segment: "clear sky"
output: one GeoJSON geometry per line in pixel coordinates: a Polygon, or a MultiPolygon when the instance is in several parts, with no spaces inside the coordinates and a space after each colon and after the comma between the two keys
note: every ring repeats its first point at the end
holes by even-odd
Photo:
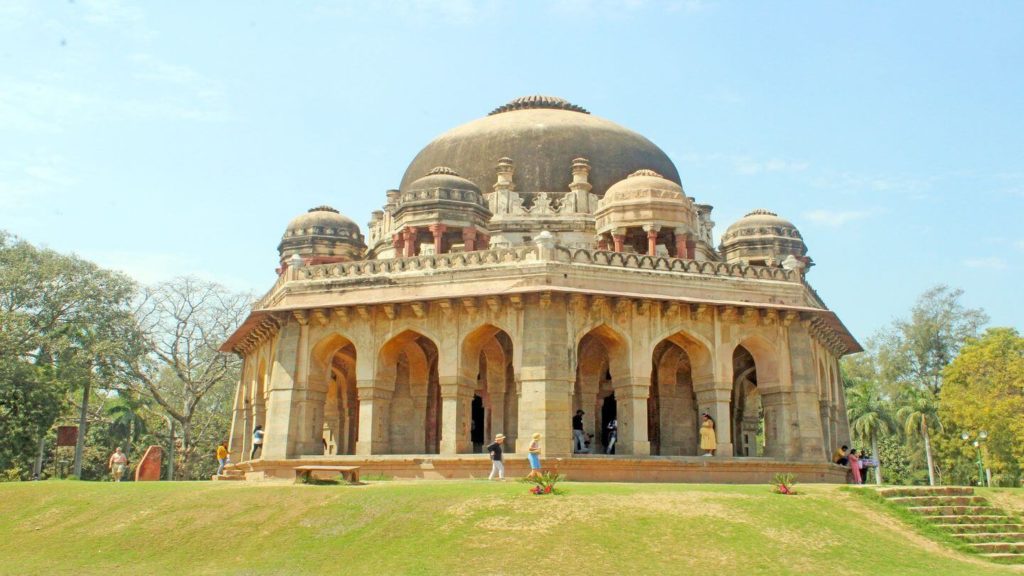
{"type": "Polygon", "coordinates": [[[60,251],[70,251],[148,282],[187,273],[218,280],[231,287],[262,293],[273,283],[277,244],[289,218],[326,202],[365,226],[419,149],[439,134],[519,96],[538,93],[560,96],[649,137],[675,161],[688,194],[715,206],[716,235],[753,208],[770,208],[798,225],[816,262],[808,280],[861,340],[907,310],[918,294],[939,282],[966,289],[965,304],[986,308],[995,324],[1024,328],[1020,286],[1024,280],[1024,2],[868,2],[563,1],[545,2],[131,2],[115,0],[0,0],[0,228],[60,251]]]}

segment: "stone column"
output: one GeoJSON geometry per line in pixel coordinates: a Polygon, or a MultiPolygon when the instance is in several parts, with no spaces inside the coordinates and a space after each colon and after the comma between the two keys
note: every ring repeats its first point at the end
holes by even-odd
{"type": "Polygon", "coordinates": [[[660,226],[656,225],[645,225],[643,228],[647,235],[648,245],[648,250],[647,254],[654,257],[656,253],[657,239],[660,226]]]}
{"type": "Polygon", "coordinates": [[[443,237],[444,233],[447,229],[446,225],[442,224],[431,224],[428,228],[432,234],[433,237],[434,249],[435,254],[441,254],[444,248],[443,243],[443,237]]]}
{"type": "Polygon", "coordinates": [[[252,361],[250,357],[245,360],[242,376],[236,390],[228,447],[232,462],[241,462],[241,455],[244,451],[244,444],[246,421],[248,418],[248,404],[245,393],[247,388],[245,384],[247,373],[252,370],[250,365],[252,361]]]}
{"type": "Polygon", "coordinates": [[[623,252],[624,246],[625,234],[614,234],[612,235],[614,246],[614,252],[623,252]]]}
{"type": "Polygon", "coordinates": [[[779,392],[765,392],[761,397],[764,420],[765,456],[773,458],[784,459],[794,458],[797,452],[790,436],[787,432],[788,417],[785,394],[779,392]]]}
{"type": "Polygon", "coordinates": [[[696,250],[696,242],[692,239],[688,238],[686,241],[686,257],[689,259],[694,259],[696,250]]]}
{"type": "Polygon", "coordinates": [[[470,433],[471,406],[475,384],[470,378],[454,376],[440,376],[442,420],[442,433],[440,445],[440,454],[451,455],[473,452],[470,433]]]}
{"type": "Polygon", "coordinates": [[[676,258],[692,258],[687,247],[688,245],[686,229],[682,228],[676,228],[674,231],[676,258]]]}
{"type": "Polygon", "coordinates": [[[462,228],[462,236],[464,244],[464,251],[469,252],[476,250],[476,238],[477,232],[475,228],[472,227],[462,228]]]}
{"type": "Polygon", "coordinates": [[[595,238],[597,245],[597,250],[608,250],[608,246],[607,239],[604,235],[596,235],[595,238]]]}
{"type": "Polygon", "coordinates": [[[819,412],[821,421],[823,436],[823,441],[826,452],[829,456],[834,448],[831,434],[832,428],[830,409],[828,400],[824,399],[819,399],[819,412]]]}
{"type": "Polygon", "coordinates": [[[296,391],[297,403],[296,413],[298,424],[298,430],[295,455],[305,455],[310,454],[319,455],[323,454],[323,429],[324,423],[323,408],[325,401],[325,393],[321,391],[306,389],[296,391]]]}
{"type": "Polygon", "coordinates": [[[615,449],[617,454],[642,455],[650,455],[650,444],[648,436],[648,411],[649,383],[643,378],[631,378],[626,380],[625,384],[614,383],[618,426],[618,433],[615,449]]]}
{"type": "Polygon", "coordinates": [[[359,422],[358,439],[356,443],[356,455],[370,455],[387,454],[390,450],[390,444],[388,436],[389,424],[388,416],[392,391],[377,387],[375,381],[360,381],[357,386],[359,402],[359,422]]]}
{"type": "Polygon", "coordinates": [[[293,424],[297,368],[297,361],[300,348],[300,325],[296,322],[289,322],[281,330],[276,353],[271,369],[268,387],[268,403],[266,421],[264,427],[265,435],[263,448],[259,457],[265,460],[284,460],[294,454],[297,432],[297,426],[293,424]]]}
{"type": "Polygon", "coordinates": [[[393,233],[392,236],[393,245],[395,252],[395,257],[398,258],[405,256],[404,243],[404,237],[403,232],[393,233]]]}
{"type": "MultiPolygon", "coordinates": [[[[717,446],[716,457],[731,457],[735,454],[731,434],[732,427],[730,410],[731,388],[725,388],[723,383],[717,387],[709,390],[702,390],[696,392],[699,409],[699,415],[706,413],[711,416],[715,423],[717,446]]],[[[702,415],[698,420],[698,427],[702,422],[702,415]]]]}
{"type": "Polygon", "coordinates": [[[542,433],[541,446],[543,457],[567,456],[572,453],[571,417],[573,380],[565,353],[573,341],[568,332],[566,303],[558,294],[531,296],[523,311],[523,325],[532,327],[530,334],[520,342],[515,342],[513,347],[522,349],[519,369],[520,389],[518,416],[517,452],[524,455],[534,433],[542,433]]]}
{"type": "Polygon", "coordinates": [[[405,237],[404,241],[405,247],[405,257],[411,257],[416,256],[418,251],[418,246],[417,235],[418,231],[416,227],[409,226],[405,228],[403,231],[405,237]]]}

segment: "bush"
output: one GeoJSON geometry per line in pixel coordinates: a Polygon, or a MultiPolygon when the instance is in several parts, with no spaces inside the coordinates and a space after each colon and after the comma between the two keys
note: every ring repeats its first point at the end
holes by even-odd
{"type": "Polygon", "coordinates": [[[561,490],[556,489],[557,484],[565,479],[564,475],[553,472],[545,472],[538,476],[525,478],[523,481],[535,485],[530,488],[530,493],[537,495],[550,494],[562,494],[561,490]]]}
{"type": "Polygon", "coordinates": [[[796,476],[791,473],[775,473],[773,480],[773,492],[775,493],[787,495],[796,495],[797,491],[795,490],[796,480],[796,476]]]}

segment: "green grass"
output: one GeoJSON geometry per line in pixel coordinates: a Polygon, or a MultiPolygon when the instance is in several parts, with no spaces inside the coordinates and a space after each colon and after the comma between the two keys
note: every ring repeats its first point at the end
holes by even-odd
{"type": "Polygon", "coordinates": [[[360,486],[223,483],[104,483],[50,481],[0,484],[0,574],[453,574],[702,574],[953,575],[1024,574],[1020,569],[991,564],[933,542],[881,510],[882,505],[832,486],[799,485],[800,496],[773,495],[767,486],[585,483],[564,483],[562,496],[532,496],[524,483],[472,481],[388,481],[360,486]]]}

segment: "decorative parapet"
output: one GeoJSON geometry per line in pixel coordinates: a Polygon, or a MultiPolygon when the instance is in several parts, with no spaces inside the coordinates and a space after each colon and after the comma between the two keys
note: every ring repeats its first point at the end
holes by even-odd
{"type": "Polygon", "coordinates": [[[547,262],[618,269],[625,271],[653,271],[672,274],[802,283],[803,279],[799,273],[784,269],[729,263],[702,261],[597,250],[535,245],[457,253],[424,255],[415,257],[313,265],[290,269],[280,277],[274,287],[253,305],[254,310],[272,308],[279,300],[284,286],[289,280],[304,281],[368,278],[422,272],[455,271],[476,268],[487,268],[547,262]]]}

